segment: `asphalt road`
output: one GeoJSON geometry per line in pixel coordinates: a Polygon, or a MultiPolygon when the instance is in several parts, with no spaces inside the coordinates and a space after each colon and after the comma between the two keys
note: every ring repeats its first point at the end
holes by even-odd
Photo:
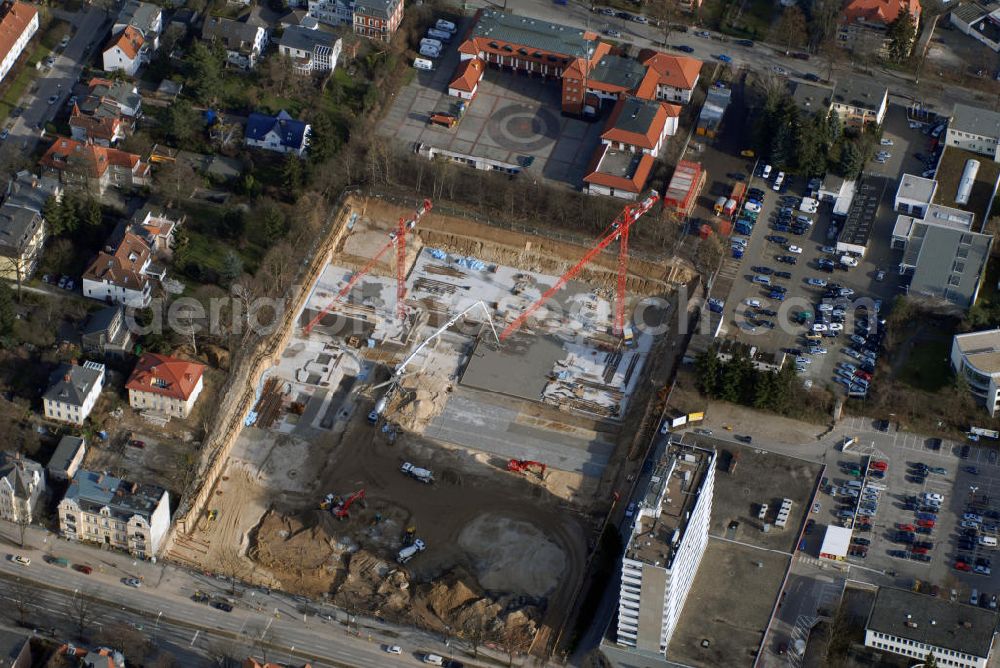
{"type": "MultiPolygon", "coordinates": [[[[12,578],[19,578],[30,591],[34,608],[28,620],[70,634],[58,639],[71,641],[77,630],[72,620],[73,598],[83,596],[95,602],[92,631],[117,622],[140,624],[148,634],[152,628],[169,648],[204,657],[222,643],[250,647],[266,628],[263,642],[276,657],[296,656],[322,666],[370,666],[386,664],[385,644],[401,645],[404,655],[391,658],[393,665],[420,665],[424,652],[458,657],[454,647],[445,647],[441,638],[409,628],[360,617],[352,618],[350,635],[346,628],[347,613],[335,608],[277,593],[238,587],[239,596],[231,597],[229,584],[207,575],[192,572],[167,565],[136,561],[126,555],[108,552],[86,545],[64,541],[40,529],[29,528],[25,550],[8,539],[0,552],[0,594],[10,599],[12,578]],[[191,600],[191,595],[199,590],[217,597],[233,598],[233,612],[224,612],[191,600]],[[46,555],[93,567],[90,575],[45,562],[46,555]],[[129,577],[143,578],[139,589],[124,585],[121,579],[129,577]],[[23,566],[9,559],[14,554],[31,558],[30,566],[23,566]],[[314,613],[330,614],[334,621],[328,621],[314,613]],[[311,615],[300,612],[308,604],[311,615]]],[[[12,622],[17,620],[17,611],[3,606],[12,622]]],[[[7,539],[15,530],[5,523],[7,539]]]]}
{"type": "MultiPolygon", "coordinates": [[[[24,112],[9,125],[11,135],[0,146],[0,159],[6,159],[31,152],[40,138],[40,132],[37,128],[38,124],[50,121],[68,98],[72,88],[79,78],[91,43],[102,36],[107,15],[103,9],[91,6],[86,12],[73,13],[56,12],[57,17],[73,24],[73,35],[66,49],[53,51],[55,62],[52,68],[38,72],[34,85],[38,87],[33,93],[30,88],[20,100],[24,112]],[[59,99],[51,106],[47,100],[54,95],[59,99]]],[[[100,45],[95,43],[94,49],[100,45]]]]}

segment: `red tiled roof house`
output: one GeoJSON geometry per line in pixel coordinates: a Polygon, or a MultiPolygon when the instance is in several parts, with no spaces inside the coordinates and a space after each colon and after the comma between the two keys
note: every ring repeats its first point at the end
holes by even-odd
{"type": "Polygon", "coordinates": [[[132,409],[157,412],[168,416],[186,418],[193,408],[203,388],[204,365],[153,353],[145,353],[139,359],[126,385],[129,396],[129,403],[132,409]]]}

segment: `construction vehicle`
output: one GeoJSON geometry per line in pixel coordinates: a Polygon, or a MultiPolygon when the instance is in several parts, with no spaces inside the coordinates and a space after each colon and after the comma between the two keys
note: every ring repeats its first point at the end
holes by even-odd
{"type": "Polygon", "coordinates": [[[368,421],[373,425],[377,424],[399,387],[399,383],[408,365],[426,346],[468,313],[475,308],[482,307],[495,338],[499,342],[499,338],[494,327],[489,309],[483,301],[478,301],[449,320],[419,344],[413,352],[408,356],[395,368],[389,381],[373,388],[377,389],[388,384],[389,389],[376,403],[374,409],[368,413],[368,421]]]}
{"type": "Polygon", "coordinates": [[[401,549],[397,555],[397,562],[400,564],[405,564],[413,558],[418,553],[423,551],[426,547],[424,542],[420,539],[416,539],[412,544],[401,549]]]}
{"type": "Polygon", "coordinates": [[[346,499],[331,493],[326,496],[319,506],[320,510],[329,510],[331,514],[342,520],[350,517],[349,509],[354,503],[365,499],[366,489],[362,489],[350,495],[346,499]]]}
{"type": "Polygon", "coordinates": [[[433,473],[430,470],[414,466],[412,463],[406,462],[400,468],[401,472],[414,478],[426,484],[434,483],[433,473]]]}
{"type": "Polygon", "coordinates": [[[510,459],[507,465],[507,470],[513,472],[524,473],[535,468],[541,480],[544,476],[547,466],[543,463],[531,460],[510,459]]]}

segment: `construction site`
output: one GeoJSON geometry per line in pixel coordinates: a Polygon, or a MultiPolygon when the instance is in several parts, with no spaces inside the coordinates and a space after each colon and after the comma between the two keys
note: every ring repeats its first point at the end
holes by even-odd
{"type": "Polygon", "coordinates": [[[459,635],[481,633],[497,642],[515,642],[539,655],[550,652],[571,613],[587,560],[614,499],[627,459],[636,460],[635,437],[658,394],[648,379],[673,332],[679,287],[696,279],[690,265],[628,257],[628,230],[632,224],[662,224],[656,195],[628,206],[589,247],[514,232],[435,213],[431,201],[400,206],[375,198],[350,198],[340,241],[310,291],[278,363],[262,377],[255,402],[196,529],[174,540],[170,557],[248,582],[327,599],[343,608],[459,635]]]}

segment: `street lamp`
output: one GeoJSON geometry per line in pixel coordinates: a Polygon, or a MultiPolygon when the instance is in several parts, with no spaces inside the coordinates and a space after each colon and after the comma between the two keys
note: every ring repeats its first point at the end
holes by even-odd
{"type": "Polygon", "coordinates": [[[975,497],[975,495],[979,488],[977,485],[971,485],[969,486],[970,494],[970,504],[974,503],[975,497]]]}

